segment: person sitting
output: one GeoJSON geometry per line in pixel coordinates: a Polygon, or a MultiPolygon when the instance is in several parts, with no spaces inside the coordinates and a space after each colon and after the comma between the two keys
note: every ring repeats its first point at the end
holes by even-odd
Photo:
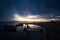
{"type": "Polygon", "coordinates": [[[24,31],[29,32],[31,28],[30,29],[30,25],[29,27],[27,23],[26,26],[24,29],[24,31]]]}

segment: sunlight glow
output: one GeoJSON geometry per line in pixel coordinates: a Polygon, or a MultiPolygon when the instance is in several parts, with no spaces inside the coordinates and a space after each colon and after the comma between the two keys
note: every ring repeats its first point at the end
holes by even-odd
{"type": "Polygon", "coordinates": [[[38,18],[38,15],[28,15],[24,17],[23,16],[15,15],[13,16],[15,16],[14,20],[17,21],[21,21],[32,22],[44,22],[48,21],[48,20],[40,18],[38,18]]]}
{"type": "MultiPolygon", "coordinates": [[[[40,26],[32,24],[28,24],[29,27],[32,28],[42,28],[40,26]]],[[[27,28],[27,25],[25,24],[23,24],[23,27],[27,28]]]]}
{"type": "Polygon", "coordinates": [[[15,14],[14,17],[21,17],[17,14],[15,14]]]}
{"type": "Polygon", "coordinates": [[[38,15],[28,15],[27,18],[38,18],[38,15]]]}
{"type": "Polygon", "coordinates": [[[56,20],[60,20],[60,19],[56,19],[52,18],[54,19],[48,19],[50,20],[54,20],[52,21],[56,20]]]}
{"type": "Polygon", "coordinates": [[[40,26],[32,24],[29,24],[27,25],[31,28],[39,28],[40,26]]]}

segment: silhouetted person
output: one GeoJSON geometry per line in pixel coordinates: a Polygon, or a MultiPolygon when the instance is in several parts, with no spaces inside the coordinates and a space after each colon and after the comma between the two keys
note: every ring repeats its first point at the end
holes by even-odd
{"type": "Polygon", "coordinates": [[[27,29],[30,29],[30,25],[29,27],[27,23],[26,26],[27,24],[27,29]]]}
{"type": "Polygon", "coordinates": [[[26,40],[29,40],[29,35],[30,31],[29,30],[30,28],[27,23],[26,26],[27,24],[26,28],[24,28],[25,33],[26,31],[27,37],[26,35],[26,40]]]}
{"type": "Polygon", "coordinates": [[[30,28],[31,30],[30,26],[27,25],[29,24],[26,24],[26,28],[24,28],[24,31],[29,31],[30,28]]]}

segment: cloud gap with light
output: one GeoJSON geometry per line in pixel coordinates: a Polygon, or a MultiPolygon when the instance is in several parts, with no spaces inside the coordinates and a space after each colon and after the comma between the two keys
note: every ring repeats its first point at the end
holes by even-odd
{"type": "Polygon", "coordinates": [[[40,17],[40,15],[33,15],[21,16],[17,14],[14,15],[14,20],[17,21],[21,21],[32,22],[47,22],[48,20],[44,18],[40,17]]]}

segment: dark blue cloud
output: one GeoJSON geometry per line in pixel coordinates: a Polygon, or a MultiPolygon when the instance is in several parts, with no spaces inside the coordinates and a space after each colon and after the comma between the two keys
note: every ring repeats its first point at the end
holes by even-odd
{"type": "Polygon", "coordinates": [[[28,12],[29,12],[34,15],[43,15],[44,17],[44,14],[46,18],[50,15],[52,15],[50,14],[57,16],[55,15],[60,15],[60,0],[0,0],[0,19],[5,18],[12,18],[15,13],[16,12],[21,15],[25,14],[24,13],[24,10],[26,15],[27,13],[28,12]]]}

